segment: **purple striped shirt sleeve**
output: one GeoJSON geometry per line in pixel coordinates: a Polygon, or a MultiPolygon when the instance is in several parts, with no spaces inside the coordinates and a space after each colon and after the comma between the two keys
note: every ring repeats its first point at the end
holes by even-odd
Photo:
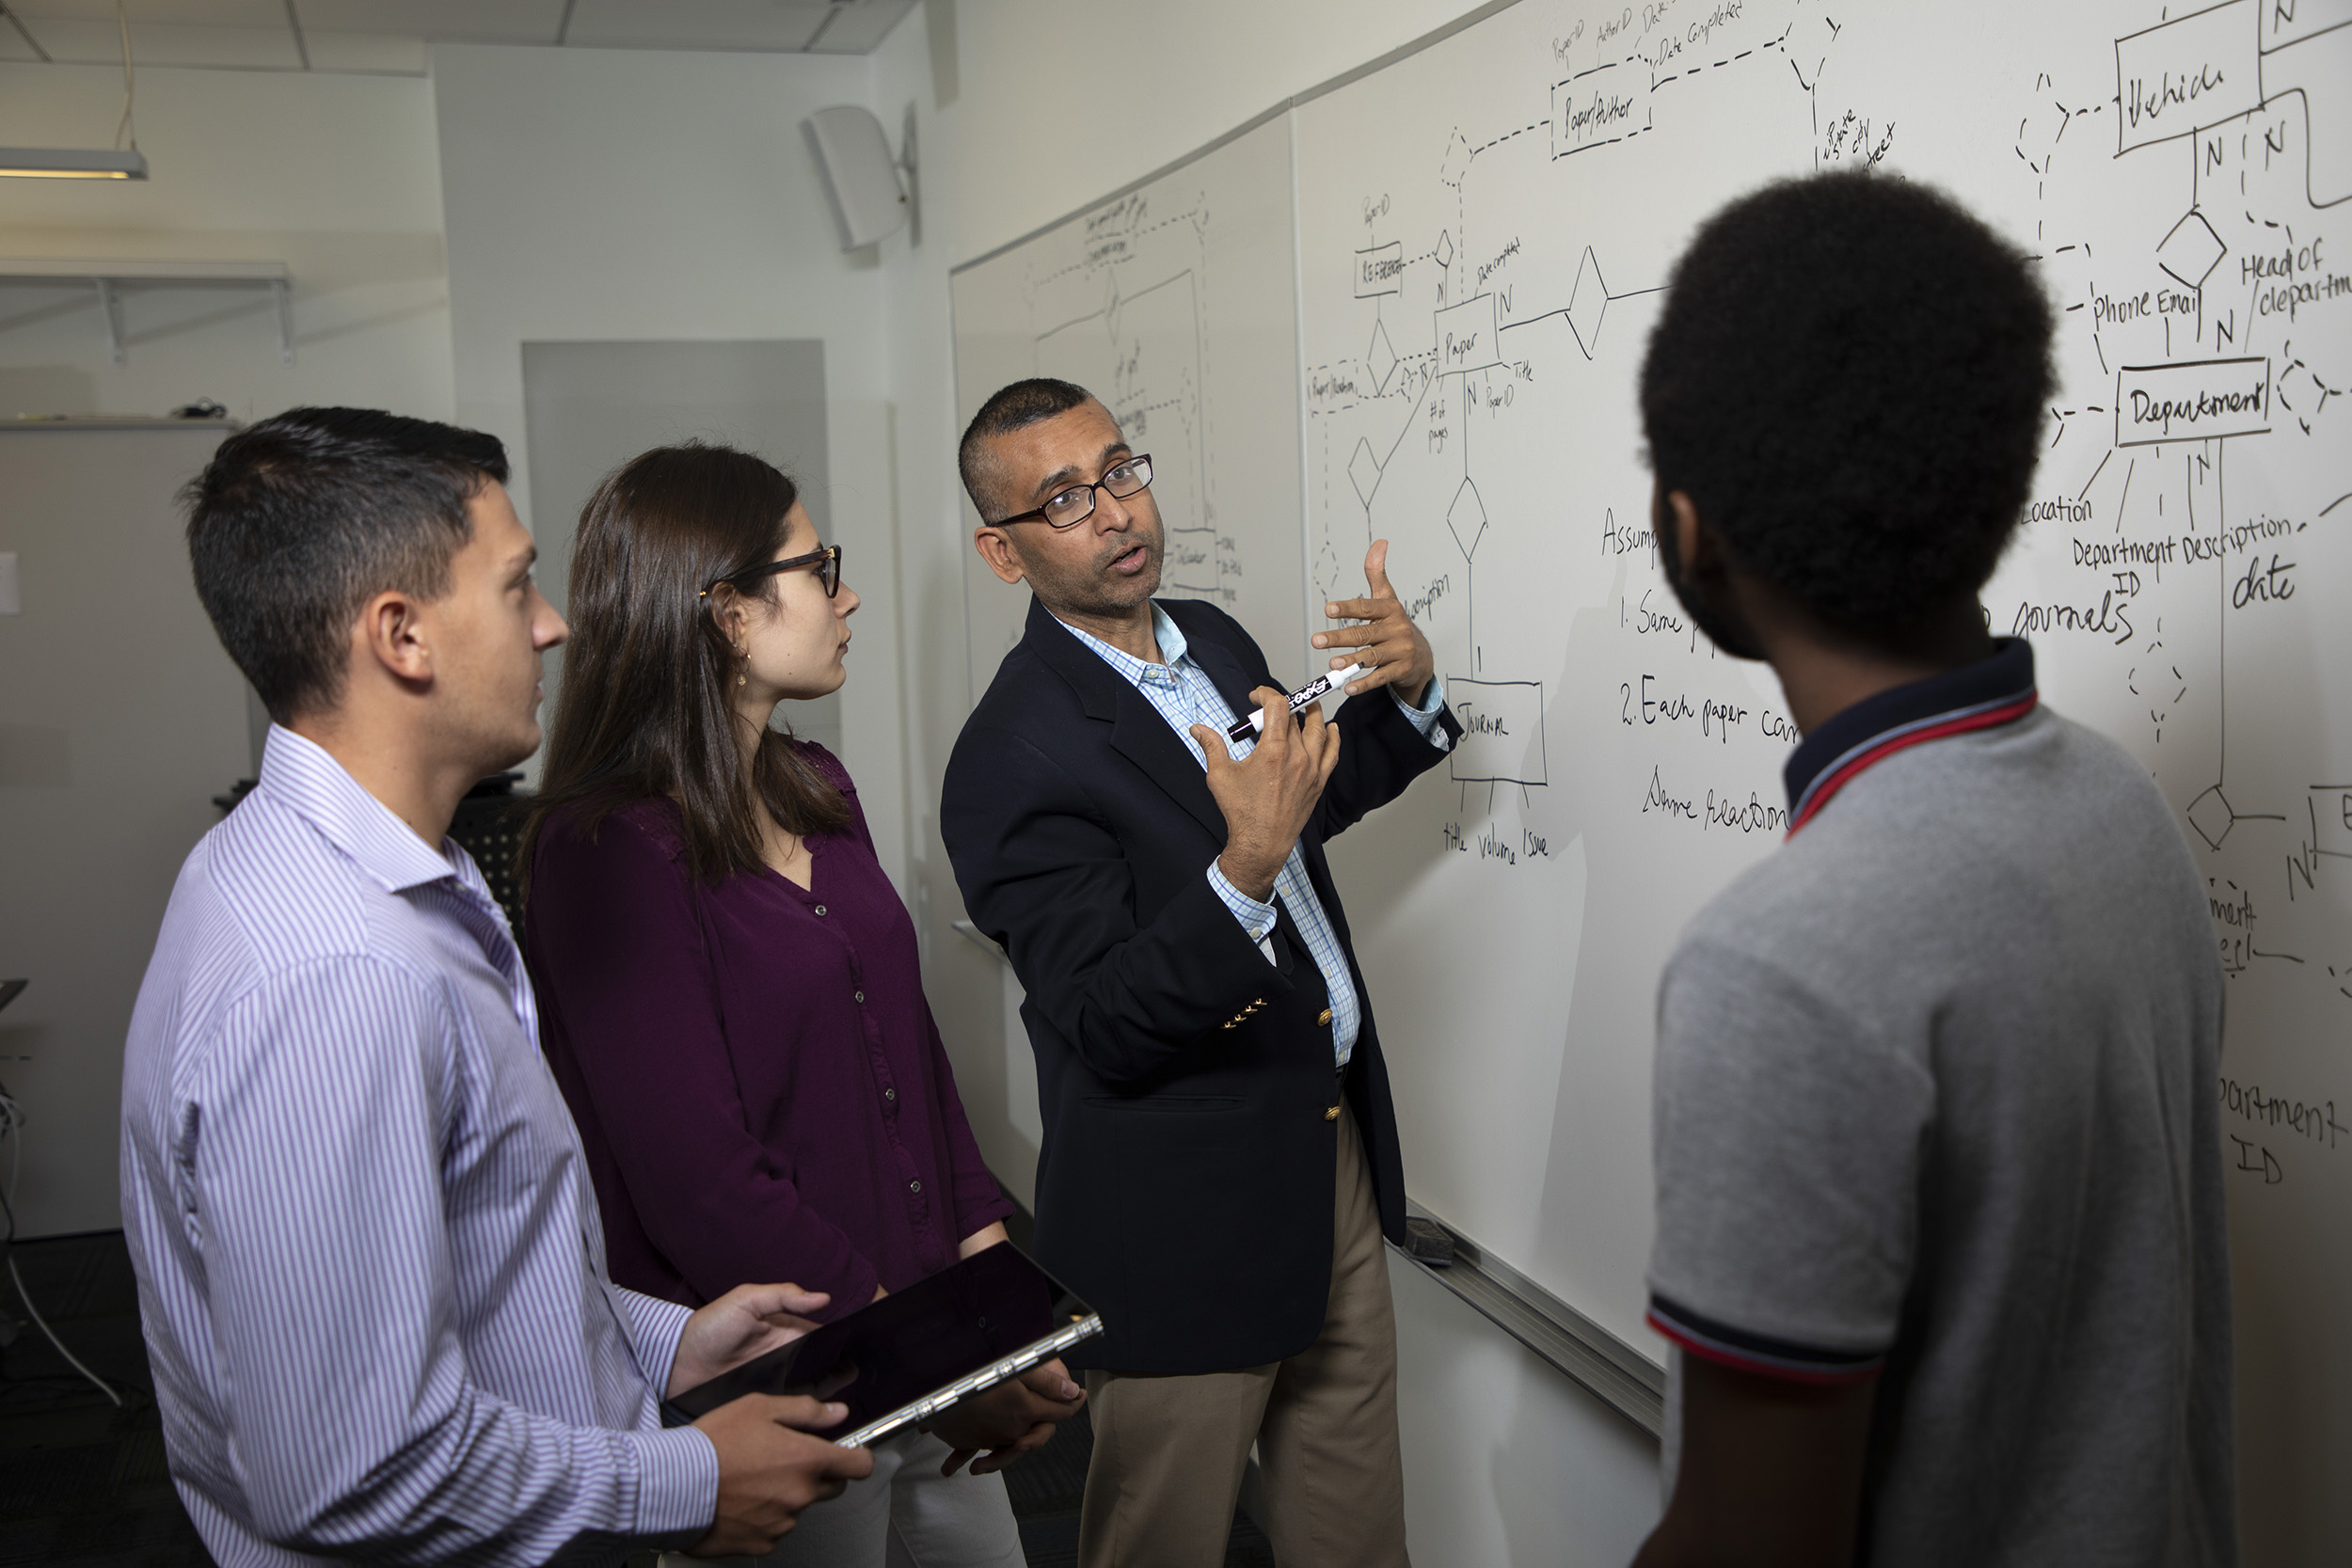
{"type": "Polygon", "coordinates": [[[427,846],[313,742],[273,729],[257,787],[191,854],[173,893],[125,1042],[121,1164],[123,1215],[174,1485],[222,1568],[295,1568],[320,1560],[496,1564],[615,1561],[633,1547],[689,1544],[710,1525],[718,1488],[717,1452],[697,1430],[661,1431],[656,1411],[688,1313],[612,1286],[579,1136],[536,1046],[536,1002],[503,919],[462,848],[427,846]]]}
{"type": "MultiPolygon", "coordinates": [[[[190,1153],[237,1474],[260,1535],[296,1551],[421,1564],[464,1555],[481,1561],[541,1562],[582,1536],[641,1537],[706,1526],[716,1459],[701,1433],[600,1431],[533,1414],[488,1393],[469,1380],[453,1309],[456,1272],[496,1263],[464,1254],[488,1238],[446,1224],[437,1132],[459,1111],[456,1060],[436,1044],[466,1022],[430,985],[373,959],[342,957],[274,976],[230,1009],[198,1080],[190,1153]],[[319,1073],[320,1046],[331,1041],[338,1071],[319,1073]]],[[[580,1307],[556,1289],[533,1306],[554,1325],[580,1307]]],[[[649,1311],[633,1341],[650,1349],[667,1326],[649,1311]]]]}

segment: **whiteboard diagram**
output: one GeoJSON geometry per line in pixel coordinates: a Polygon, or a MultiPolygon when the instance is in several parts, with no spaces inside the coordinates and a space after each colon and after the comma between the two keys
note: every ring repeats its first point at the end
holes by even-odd
{"type": "MultiPolygon", "coordinates": [[[[1210,599],[1236,614],[1259,635],[1278,671],[1305,670],[1298,552],[1293,522],[1298,486],[1288,128],[1278,121],[954,275],[959,411],[967,419],[995,388],[1027,375],[1057,376],[1090,389],[1119,420],[1133,448],[1153,458],[1153,495],[1166,531],[1162,595],[1210,599]]],[[[1021,632],[1029,593],[999,583],[975,558],[965,562],[975,700],[1021,632]]]]}
{"type": "MultiPolygon", "coordinates": [[[[1825,0],[1521,1],[1326,90],[953,277],[961,410],[1019,374],[1062,373],[1097,389],[1157,463],[1172,592],[1215,595],[1261,639],[1279,673],[1320,666],[1304,643],[1327,600],[1359,594],[1367,543],[1391,539],[1390,577],[1429,636],[1465,736],[1443,769],[1331,844],[1395,1087],[1411,1196],[1629,1343],[1661,1353],[1640,1323],[1650,1229],[1649,1070],[1657,973],[1689,916],[1785,832],[1781,766],[1800,737],[1768,670],[1718,657],[1685,618],[1659,571],[1634,381],[1668,275],[1699,221],[1759,182],[1817,168],[1867,165],[1944,186],[2031,255],[2058,312],[2059,388],[2020,536],[1982,597],[1992,629],[2032,639],[2044,699],[2126,746],[2161,785],[2201,867],[2231,998],[2221,1100],[2231,1177],[2248,1561],[2335,1562],[2352,1531],[2352,1385],[2335,1343],[2352,1308],[2352,1265],[2338,1243],[2352,1188],[2352,0],[1831,5],[1825,0]]],[[[974,695],[1018,636],[1027,598],[966,561],[974,695]]]]}
{"type": "Polygon", "coordinates": [[[1648,1059],[1655,979],[1681,925],[1787,829],[1779,769],[1799,736],[1768,671],[1719,657],[1682,615],[1658,567],[1634,382],[1669,269],[1701,219],[1767,179],[1860,164],[1945,186],[2033,257],[2058,311],[2060,383],[2025,527],[1983,598],[1993,630],[2030,637],[2048,702],[2127,745],[2163,786],[2209,879],[2216,942],[2233,980],[2223,1095],[2238,1275],[2249,1561],[2317,1561],[2352,1529],[2352,1512],[2321,1479],[2352,1463],[2342,1386],[2312,1376],[2352,1305],[2352,1265],[2334,1245],[2352,1190],[2352,5],[2343,0],[2231,0],[2219,6],[1827,6],[1820,0],[1673,0],[1629,8],[1524,3],[1295,108],[1309,608],[1350,591],[1368,540],[1391,539],[1391,577],[1427,631],[1468,731],[1443,788],[1422,788],[1333,846],[1366,972],[1443,977],[1375,990],[1416,1198],[1637,1345],[1649,1229],[1648,1059]]]}

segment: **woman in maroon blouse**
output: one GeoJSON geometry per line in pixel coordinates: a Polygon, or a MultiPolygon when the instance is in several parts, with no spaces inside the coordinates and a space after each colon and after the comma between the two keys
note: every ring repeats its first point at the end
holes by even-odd
{"type": "MultiPolygon", "coordinates": [[[[1008,1204],[976,1148],[921,985],[914,927],[878,860],[851,780],[831,752],[769,727],[778,703],[819,697],[840,687],[856,594],[841,585],[839,546],[822,547],[790,481],[756,456],[691,443],[646,452],[609,476],[581,514],[570,574],[571,633],[543,782],[522,852],[529,876],[524,949],[538,993],[543,1044],[580,1128],[598,1195],[612,1277],[638,1290],[696,1307],[748,1280],[790,1279],[827,1294],[834,1316],[1004,1239],[1008,1204]]],[[[772,1560],[881,1565],[892,1535],[926,1567],[1024,1561],[997,1466],[1044,1441],[1081,1396],[1057,1361],[921,1433],[879,1447],[874,1479],[806,1516],[772,1560]],[[953,1472],[976,1449],[972,1477],[953,1472]]]]}

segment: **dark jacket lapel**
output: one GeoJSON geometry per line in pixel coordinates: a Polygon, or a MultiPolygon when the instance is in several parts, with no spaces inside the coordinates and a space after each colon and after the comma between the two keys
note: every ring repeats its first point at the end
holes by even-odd
{"type": "Polygon", "coordinates": [[[1227,832],[1224,816],[1208,788],[1203,768],[1167,721],[1137,689],[1033,598],[1024,640],[1033,652],[1073,688],[1089,718],[1111,724],[1111,746],[1200,823],[1222,845],[1227,832]]]}

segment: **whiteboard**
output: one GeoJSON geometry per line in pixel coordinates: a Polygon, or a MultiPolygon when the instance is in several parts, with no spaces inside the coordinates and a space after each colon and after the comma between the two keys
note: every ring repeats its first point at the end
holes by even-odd
{"type": "MultiPolygon", "coordinates": [[[[1212,599],[1256,634],[1279,674],[1306,669],[1299,536],[1295,285],[1288,125],[1273,119],[1134,188],[957,271],[951,279],[959,419],[968,420],[991,393],[1017,379],[1045,374],[1075,382],[1102,398],[1136,450],[1153,458],[1152,492],[1166,530],[1162,596],[1212,599]]],[[[971,700],[983,693],[1003,656],[1020,640],[1031,594],[1025,585],[1002,584],[971,551],[963,562],[971,700]]]]}
{"type": "MultiPolygon", "coordinates": [[[[1296,620],[1239,610],[1272,651],[1359,583],[1367,541],[1391,539],[1391,576],[1430,636],[1467,738],[1441,770],[1331,847],[1391,1066],[1412,1196],[1524,1275],[1653,1357],[1663,1346],[1640,1324],[1651,1221],[1649,1068],[1657,974],[1683,923],[1785,829],[1780,768],[1797,736],[1769,670],[1718,657],[1679,614],[1652,548],[1634,381],[1665,277],[1701,218],[1772,177],[1867,162],[1946,187],[2032,255],[2059,310],[2060,381],[2026,527],[1983,597],[1994,629],[2033,639],[2045,700],[2128,747],[2172,801],[2209,886],[2216,943],[2231,979],[2222,1094],[2237,1293],[2242,1512],[2249,1563],[2337,1562],[2352,1523],[2352,1370],[2340,1329],[2352,1314],[2352,0],[2238,0],[2201,9],[2129,0],[1823,8],[1819,0],[1660,0],[1628,8],[1520,0],[1288,104],[1250,142],[1288,121],[1296,206],[1295,426],[1264,397],[1258,420],[1222,425],[1210,465],[1243,441],[1298,473],[1300,515],[1266,507],[1226,521],[1247,559],[1304,556],[1296,620]]],[[[959,390],[980,316],[957,277],[959,390]]],[[[987,264],[1052,269],[1019,246],[987,264]]],[[[1157,182],[1206,182],[1209,157],[1157,182]]]]}
{"type": "Polygon", "coordinates": [[[2352,1308],[2352,1263],[2340,1244],[2352,1201],[2352,5],[2230,3],[2169,22],[2157,4],[1822,7],[1708,0],[1607,8],[1527,2],[1295,109],[1311,599],[1344,584],[1367,537],[1391,536],[1399,592],[1418,606],[1470,736],[1441,788],[1421,788],[1334,846],[1366,974],[1445,977],[1378,990],[1414,1196],[1607,1327],[1638,1343],[1651,1219],[1648,1073],[1655,981],[1677,929],[1728,879],[1770,851],[1785,824],[1779,769],[1796,737],[1770,673],[1716,657],[1680,618],[1651,549],[1634,379],[1668,270],[1698,221],[1732,196],[1783,174],[1870,160],[1945,186],[2033,254],[2059,309],[2061,378],[2027,529],[1984,596],[1995,630],[2032,636],[2047,701],[2129,746],[2162,784],[2212,883],[2216,940],[2232,973],[2225,1098],[2237,1270],[2249,1560],[2319,1560],[2352,1532],[2352,1372],[2339,1345],[2352,1308]],[[2247,391],[2201,440],[2151,416],[2161,404],[2247,391]]]}

